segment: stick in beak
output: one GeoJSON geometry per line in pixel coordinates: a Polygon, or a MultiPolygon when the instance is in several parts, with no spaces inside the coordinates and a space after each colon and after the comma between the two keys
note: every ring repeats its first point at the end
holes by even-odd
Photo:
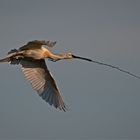
{"type": "Polygon", "coordinates": [[[86,58],[78,56],[72,55],[73,58],[84,60],[95,63],[97,64],[106,66],[111,68],[116,69],[122,72],[132,76],[138,79],[140,79],[140,76],[138,76],[128,71],[122,69],[117,66],[112,65],[101,62],[89,59],[90,58],[86,58]]]}
{"type": "Polygon", "coordinates": [[[92,62],[92,60],[87,58],[77,56],[73,55],[72,56],[73,58],[80,59],[92,62]]]}

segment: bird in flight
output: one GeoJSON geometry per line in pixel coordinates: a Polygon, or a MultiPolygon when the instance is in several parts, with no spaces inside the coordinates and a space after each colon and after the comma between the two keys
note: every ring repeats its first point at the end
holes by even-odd
{"type": "Polygon", "coordinates": [[[106,66],[111,68],[116,69],[120,71],[130,75],[138,79],[140,79],[140,77],[128,71],[123,70],[118,67],[108,64],[97,61],[92,60],[87,58],[77,56],[70,53],[55,54],[50,51],[49,50],[47,47],[54,47],[56,43],[56,41],[52,42],[53,41],[37,40],[33,40],[35,41],[31,41],[26,44],[18,49],[13,49],[9,52],[8,53],[6,57],[2,59],[0,59],[0,62],[7,62],[11,64],[20,64],[21,66],[22,71],[25,77],[30,83],[32,86],[34,90],[36,90],[39,95],[43,99],[48,103],[56,108],[58,108],[61,110],[66,111],[67,109],[67,107],[61,95],[56,83],[48,69],[46,64],[45,62],[45,58],[47,58],[52,61],[55,62],[59,60],[66,59],[80,59],[106,66]]]}

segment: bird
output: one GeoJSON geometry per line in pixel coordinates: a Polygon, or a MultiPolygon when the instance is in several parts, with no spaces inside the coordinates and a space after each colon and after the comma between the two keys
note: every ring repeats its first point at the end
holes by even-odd
{"type": "Polygon", "coordinates": [[[26,79],[28,80],[32,87],[38,94],[43,99],[49,104],[57,109],[58,108],[64,111],[65,113],[68,109],[67,105],[66,105],[58,87],[46,64],[45,59],[47,59],[53,62],[56,62],[60,60],[75,59],[80,59],[109,67],[118,70],[134,77],[138,79],[140,79],[140,77],[128,71],[122,69],[117,66],[112,65],[101,62],[87,58],[78,56],[73,54],[69,52],[67,53],[55,54],[51,52],[48,48],[52,48],[56,45],[56,41],[36,40],[32,40],[34,41],[29,41],[29,42],[18,49],[13,49],[8,52],[6,56],[2,59],[0,59],[0,63],[8,63],[14,65],[21,65],[21,69],[26,79]]]}

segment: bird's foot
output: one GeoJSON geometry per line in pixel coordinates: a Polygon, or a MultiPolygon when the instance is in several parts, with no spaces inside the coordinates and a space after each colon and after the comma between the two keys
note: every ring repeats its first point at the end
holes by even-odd
{"type": "Polygon", "coordinates": [[[10,62],[10,64],[14,65],[18,65],[20,63],[20,59],[13,58],[10,62]]]}

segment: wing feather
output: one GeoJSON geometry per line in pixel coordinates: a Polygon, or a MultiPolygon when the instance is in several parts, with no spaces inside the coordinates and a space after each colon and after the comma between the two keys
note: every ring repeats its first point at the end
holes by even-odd
{"type": "Polygon", "coordinates": [[[38,91],[37,92],[42,98],[43,99],[51,105],[52,105],[56,108],[59,108],[61,110],[67,111],[65,110],[67,109],[62,97],[61,96],[57,86],[54,79],[53,78],[48,69],[45,63],[45,61],[44,59],[38,60],[24,58],[24,59],[21,60],[20,63],[22,66],[22,70],[24,74],[26,79],[30,82],[34,90],[38,91]]]}
{"type": "Polygon", "coordinates": [[[40,49],[42,45],[46,45],[46,41],[44,40],[41,41],[37,40],[33,40],[35,41],[31,41],[26,44],[18,49],[21,50],[28,50],[33,49],[31,50],[36,49],[40,49]]]}

